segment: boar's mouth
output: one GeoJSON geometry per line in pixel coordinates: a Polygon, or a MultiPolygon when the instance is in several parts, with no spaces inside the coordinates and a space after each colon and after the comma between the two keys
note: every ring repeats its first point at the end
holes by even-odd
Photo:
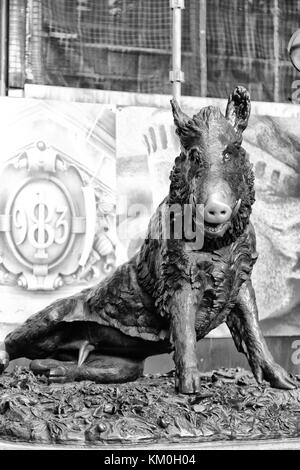
{"type": "Polygon", "coordinates": [[[228,221],[227,222],[219,224],[214,224],[205,222],[204,227],[204,231],[205,235],[212,238],[217,237],[222,237],[225,233],[229,227],[231,223],[232,222],[228,221]]]}

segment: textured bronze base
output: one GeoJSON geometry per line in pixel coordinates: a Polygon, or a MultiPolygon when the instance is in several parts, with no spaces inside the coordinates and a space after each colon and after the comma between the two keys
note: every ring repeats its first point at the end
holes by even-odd
{"type": "Polygon", "coordinates": [[[51,444],[103,445],[121,443],[127,444],[142,443],[201,442],[217,440],[244,440],[286,438],[294,438],[300,435],[300,390],[285,391],[272,389],[267,385],[258,386],[250,373],[240,369],[223,369],[204,374],[201,380],[201,392],[190,396],[175,393],[173,372],[159,376],[146,376],[135,382],[115,385],[101,385],[88,381],[66,384],[48,384],[48,380],[45,376],[37,377],[25,368],[17,368],[11,373],[4,373],[0,378],[0,439],[12,441],[51,444]]]}

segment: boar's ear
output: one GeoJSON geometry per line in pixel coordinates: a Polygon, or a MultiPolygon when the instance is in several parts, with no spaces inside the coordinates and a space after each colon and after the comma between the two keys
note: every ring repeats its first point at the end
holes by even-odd
{"type": "Polygon", "coordinates": [[[231,124],[240,136],[247,126],[251,108],[250,97],[249,93],[243,86],[237,86],[229,96],[226,111],[226,118],[231,124]]]}
{"type": "Polygon", "coordinates": [[[175,99],[173,99],[169,102],[171,102],[172,109],[174,120],[174,122],[177,128],[182,128],[186,127],[190,119],[181,109],[178,103],[175,99]]]}
{"type": "Polygon", "coordinates": [[[201,130],[199,126],[199,122],[195,120],[195,117],[191,118],[187,115],[180,109],[179,105],[175,99],[172,99],[171,102],[174,120],[176,128],[176,132],[179,137],[182,146],[186,149],[192,145],[193,139],[198,138],[201,133],[201,130]]]}

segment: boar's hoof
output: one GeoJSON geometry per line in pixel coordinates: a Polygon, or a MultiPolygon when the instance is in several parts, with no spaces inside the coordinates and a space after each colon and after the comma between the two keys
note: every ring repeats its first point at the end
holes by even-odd
{"type": "Polygon", "coordinates": [[[281,366],[274,362],[269,363],[263,367],[263,378],[268,381],[273,388],[284,389],[289,390],[294,389],[299,387],[296,378],[293,378],[293,376],[285,371],[281,366]]]}
{"type": "Polygon", "coordinates": [[[187,394],[193,394],[199,392],[200,388],[201,375],[197,368],[188,368],[183,370],[176,376],[175,383],[176,390],[180,393],[187,394]]]}
{"type": "MultiPolygon", "coordinates": [[[[75,376],[73,377],[72,371],[67,368],[63,366],[59,366],[51,369],[49,375],[49,382],[52,383],[65,383],[70,381],[74,381],[72,380],[75,379],[75,376]]],[[[73,368],[76,368],[75,364],[73,368]]]]}
{"type": "Polygon", "coordinates": [[[77,368],[77,362],[60,361],[53,359],[37,359],[30,362],[30,368],[33,373],[37,375],[44,375],[48,377],[50,383],[64,383],[72,380],[73,378],[74,372],[77,368]]]}

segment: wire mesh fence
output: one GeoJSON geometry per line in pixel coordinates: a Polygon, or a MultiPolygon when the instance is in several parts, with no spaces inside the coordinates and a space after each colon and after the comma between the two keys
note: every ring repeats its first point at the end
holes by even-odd
{"type": "MultiPolygon", "coordinates": [[[[171,11],[168,0],[11,0],[15,3],[26,3],[26,34],[25,55],[26,81],[30,83],[147,93],[172,93],[168,75],[171,68],[171,11]]],[[[270,101],[290,101],[292,92],[291,83],[299,77],[288,59],[287,46],[290,37],[299,26],[300,0],[186,0],[182,16],[182,68],[185,74],[185,81],[182,87],[183,95],[202,96],[201,80],[206,79],[207,96],[224,97],[236,83],[244,84],[251,92],[252,99],[270,101]],[[200,31],[201,18],[206,17],[205,28],[200,31]],[[207,68],[207,78],[203,70],[204,62],[207,68]]],[[[19,64],[12,57],[10,61],[10,76],[12,81],[19,64]]],[[[21,30],[10,31],[11,42],[21,30]]]]}
{"type": "Polygon", "coordinates": [[[288,41],[292,34],[299,26],[299,20],[300,4],[299,0],[209,0],[207,14],[207,51],[208,73],[208,96],[224,96],[224,91],[228,91],[234,83],[241,83],[247,86],[254,100],[277,101],[289,101],[291,93],[291,84],[298,74],[293,69],[289,60],[287,50],[288,41]]]}

